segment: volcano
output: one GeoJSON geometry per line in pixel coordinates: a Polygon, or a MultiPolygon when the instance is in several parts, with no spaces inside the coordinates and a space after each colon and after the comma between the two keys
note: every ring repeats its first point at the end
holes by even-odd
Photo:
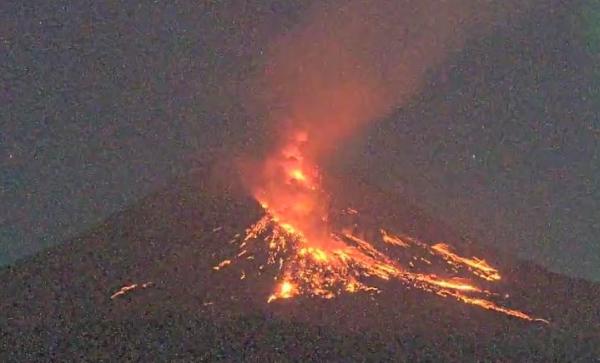
{"type": "MultiPolygon", "coordinates": [[[[0,271],[2,355],[4,361],[77,360],[175,360],[362,360],[459,361],[463,360],[592,361],[600,356],[600,285],[552,273],[536,265],[479,245],[400,198],[383,192],[353,178],[336,178],[339,194],[353,197],[334,201],[335,205],[352,201],[351,217],[358,210],[362,225],[374,228],[361,237],[374,239],[383,225],[430,246],[445,246],[464,256],[479,256],[499,270],[503,277],[494,283],[493,299],[499,306],[522,311],[549,322],[530,321],[458,301],[393,279],[370,281],[377,290],[342,293],[331,299],[306,294],[268,302],[277,283],[278,271],[260,263],[260,253],[242,263],[218,264],[239,253],[239,241],[248,227],[265,215],[262,207],[232,182],[219,188],[207,177],[210,167],[173,182],[168,188],[152,195],[81,236],[0,271]]],[[[398,254],[388,253],[393,259],[402,259],[402,248],[398,254]]]]}

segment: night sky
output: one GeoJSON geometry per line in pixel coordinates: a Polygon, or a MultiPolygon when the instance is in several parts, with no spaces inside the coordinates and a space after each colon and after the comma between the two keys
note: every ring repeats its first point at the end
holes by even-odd
{"type": "MultiPolygon", "coordinates": [[[[298,1],[148,2],[30,1],[25,4],[10,1],[0,6],[0,206],[0,264],[5,264],[76,235],[151,192],[167,186],[170,180],[187,173],[204,160],[239,149],[260,138],[261,122],[251,119],[245,111],[238,93],[239,85],[254,71],[270,41],[297,22],[307,6],[298,1]]],[[[511,24],[490,35],[472,37],[463,50],[455,53],[438,69],[432,70],[426,88],[407,105],[353,139],[334,159],[336,167],[366,175],[372,183],[394,193],[399,193],[479,241],[520,254],[560,272],[600,280],[600,70],[600,2],[574,2],[567,7],[555,1],[516,25],[511,24]]]]}

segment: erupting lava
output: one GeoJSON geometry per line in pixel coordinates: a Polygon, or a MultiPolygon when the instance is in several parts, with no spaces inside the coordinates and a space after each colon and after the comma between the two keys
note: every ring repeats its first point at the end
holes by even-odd
{"type": "MultiPolygon", "coordinates": [[[[261,177],[253,188],[254,195],[265,211],[265,215],[246,230],[245,236],[238,235],[231,242],[238,242],[240,252],[231,260],[224,260],[213,268],[219,270],[231,264],[236,260],[253,260],[265,257],[265,262],[259,266],[261,270],[267,265],[278,268],[277,284],[267,300],[287,299],[302,295],[332,298],[342,293],[369,292],[376,293],[380,289],[374,285],[376,280],[395,280],[434,294],[529,321],[547,321],[530,316],[523,312],[505,307],[492,300],[497,294],[475,284],[471,279],[477,278],[487,285],[501,279],[499,272],[483,259],[461,257],[447,245],[441,243],[430,245],[409,236],[397,235],[382,229],[378,231],[379,238],[367,240],[329,220],[329,197],[322,189],[319,171],[314,162],[303,154],[303,145],[307,142],[308,134],[298,131],[279,152],[264,162],[261,177]],[[383,250],[395,251],[394,258],[383,252],[383,250]],[[407,259],[406,265],[400,263],[401,256],[407,259]],[[439,272],[450,275],[446,277],[438,276],[439,272]]],[[[349,208],[340,213],[346,217],[359,215],[357,211],[349,208]]],[[[246,278],[246,272],[242,271],[241,279],[246,278]]]]}

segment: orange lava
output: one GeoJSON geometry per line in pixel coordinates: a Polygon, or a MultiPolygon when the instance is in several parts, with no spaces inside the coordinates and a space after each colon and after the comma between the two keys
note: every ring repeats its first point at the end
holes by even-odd
{"type": "Polygon", "coordinates": [[[439,243],[431,247],[433,250],[439,253],[444,255],[447,259],[453,263],[462,264],[466,265],[473,269],[474,273],[483,278],[490,281],[500,280],[501,277],[496,269],[492,267],[484,260],[476,258],[465,258],[458,255],[452,252],[451,251],[449,246],[443,243],[439,243]]]}
{"type": "Polygon", "coordinates": [[[122,287],[110,296],[110,299],[113,300],[116,298],[123,296],[127,294],[136,289],[140,288],[144,289],[152,286],[154,284],[150,281],[142,284],[141,285],[136,283],[130,284],[122,287]]]}
{"type": "MultiPolygon", "coordinates": [[[[529,321],[543,321],[520,311],[504,307],[491,300],[497,295],[478,285],[475,280],[479,279],[488,285],[501,279],[499,272],[483,259],[463,257],[452,251],[448,245],[441,243],[431,245],[408,236],[398,236],[381,228],[378,240],[366,240],[357,235],[338,230],[329,223],[329,197],[321,188],[319,171],[315,163],[303,154],[303,146],[309,136],[303,132],[297,132],[284,147],[264,162],[260,180],[253,188],[255,197],[265,211],[265,215],[247,230],[245,236],[239,239],[239,252],[234,258],[223,261],[213,268],[219,270],[239,260],[252,260],[266,250],[266,264],[278,268],[277,283],[273,292],[267,299],[268,303],[282,299],[288,299],[301,295],[331,298],[343,293],[378,292],[380,287],[373,286],[372,280],[395,281],[444,297],[453,298],[457,301],[529,321]],[[383,252],[377,245],[415,253],[406,266],[383,252]],[[445,276],[425,271],[432,268],[443,271],[445,276]],[[419,271],[419,263],[423,264],[423,271],[419,271]]],[[[347,214],[358,215],[358,211],[348,207],[347,214]]]]}

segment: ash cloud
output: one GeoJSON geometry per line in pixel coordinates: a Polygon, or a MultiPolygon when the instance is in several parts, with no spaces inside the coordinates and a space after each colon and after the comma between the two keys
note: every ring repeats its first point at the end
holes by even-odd
{"type": "Polygon", "coordinates": [[[380,119],[408,102],[422,87],[426,73],[444,61],[450,52],[461,48],[470,33],[489,32],[496,26],[521,13],[529,6],[528,2],[511,0],[502,2],[467,0],[362,0],[319,2],[308,11],[305,21],[273,42],[267,53],[264,70],[253,85],[252,103],[258,106],[258,117],[266,119],[278,148],[288,134],[300,130],[308,132],[309,140],[304,151],[311,159],[317,161],[330,152],[343,140],[359,130],[370,122],[380,119]]]}

